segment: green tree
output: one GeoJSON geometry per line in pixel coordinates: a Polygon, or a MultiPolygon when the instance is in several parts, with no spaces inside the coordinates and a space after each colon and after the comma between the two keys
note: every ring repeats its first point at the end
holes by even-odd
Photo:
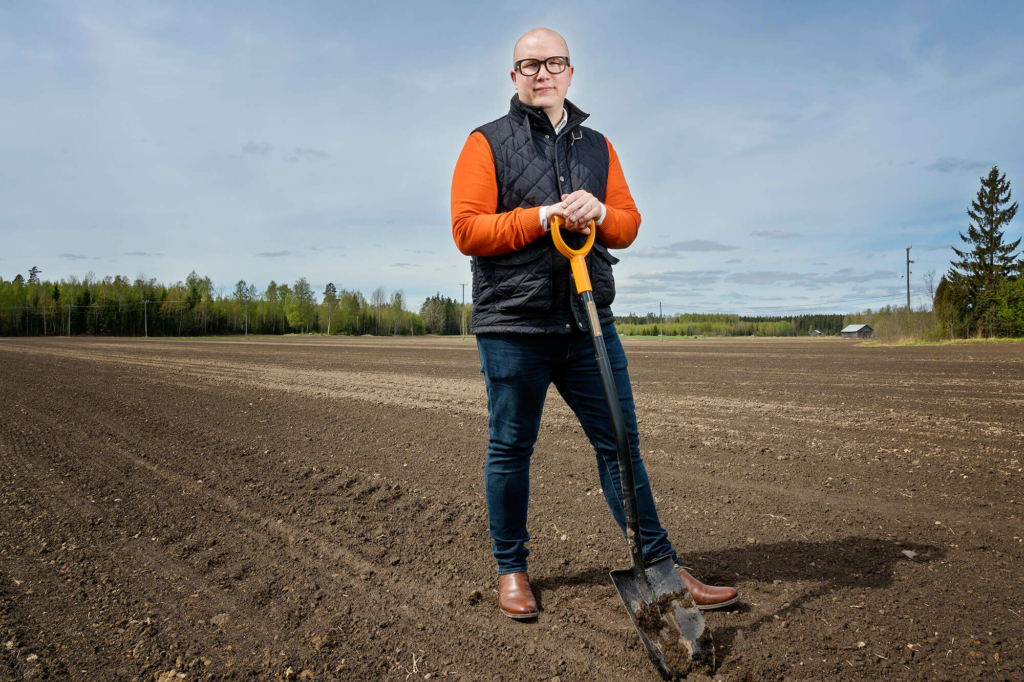
{"type": "Polygon", "coordinates": [[[954,281],[944,276],[935,290],[933,301],[933,306],[940,329],[941,338],[951,338],[964,337],[969,334],[969,311],[967,307],[967,292],[962,281],[954,281]]]}
{"type": "Polygon", "coordinates": [[[319,313],[327,323],[320,322],[321,329],[325,327],[329,336],[332,332],[332,326],[333,318],[338,308],[337,290],[333,283],[328,283],[325,288],[319,313]]]}
{"type": "Polygon", "coordinates": [[[339,307],[340,311],[339,322],[340,327],[345,328],[349,334],[362,334],[365,330],[366,301],[361,292],[342,290],[339,299],[339,307]]]}
{"type": "Polygon", "coordinates": [[[398,334],[400,325],[403,317],[404,301],[404,295],[402,290],[397,290],[392,293],[389,306],[392,324],[392,334],[398,334]]]}
{"type": "Polygon", "coordinates": [[[274,280],[271,280],[268,285],[264,293],[264,298],[269,309],[268,316],[268,320],[271,332],[277,332],[278,321],[280,312],[279,305],[280,297],[278,286],[274,280]]]}
{"type": "Polygon", "coordinates": [[[993,167],[987,176],[981,178],[981,186],[968,214],[971,219],[966,235],[960,232],[960,239],[969,247],[962,250],[953,248],[959,260],[951,261],[952,267],[947,276],[954,289],[962,291],[965,297],[964,306],[971,326],[988,333],[993,333],[997,291],[1005,278],[1019,276],[1022,264],[1015,252],[1021,241],[1004,242],[1004,230],[1016,214],[1018,203],[1009,204],[1012,197],[1009,182],[1004,174],[1000,175],[997,167],[993,167]]]}
{"type": "Polygon", "coordinates": [[[289,285],[284,283],[277,286],[277,290],[278,300],[280,308],[281,333],[286,333],[291,322],[289,313],[289,309],[293,301],[293,293],[289,285]]]}
{"type": "Polygon", "coordinates": [[[185,297],[188,302],[189,309],[196,307],[202,299],[203,291],[203,281],[193,269],[185,280],[185,297]]]}
{"type": "Polygon", "coordinates": [[[315,299],[309,284],[303,276],[295,282],[287,308],[288,323],[292,326],[296,327],[303,326],[304,332],[308,333],[311,314],[315,299]]]}
{"type": "Polygon", "coordinates": [[[1024,337],[1024,276],[1019,276],[1012,278],[1007,278],[1001,283],[996,293],[995,320],[996,332],[1000,335],[1012,337],[1024,337]]]}
{"type": "Polygon", "coordinates": [[[28,280],[29,284],[39,284],[40,282],[38,275],[41,272],[38,267],[32,266],[29,272],[29,278],[28,280]]]}
{"type": "Polygon", "coordinates": [[[379,335],[381,326],[383,309],[388,303],[386,292],[383,286],[378,286],[371,294],[370,302],[375,314],[375,321],[374,334],[379,335]]]}
{"type": "Polygon", "coordinates": [[[420,314],[427,329],[436,334],[461,334],[460,321],[460,315],[461,305],[453,298],[443,296],[438,292],[435,296],[427,298],[421,308],[420,314]]]}
{"type": "MultiPolygon", "coordinates": [[[[67,334],[69,321],[72,334],[159,336],[163,335],[238,334],[245,328],[244,305],[248,303],[248,329],[265,333],[285,333],[291,330],[313,331],[327,328],[333,333],[361,334],[374,331],[380,314],[379,334],[420,332],[424,327],[418,315],[405,309],[405,298],[401,291],[394,291],[380,309],[374,309],[360,292],[339,289],[332,284],[324,290],[323,305],[317,305],[316,298],[305,279],[297,281],[294,288],[270,282],[262,296],[255,286],[242,280],[233,287],[216,290],[210,278],[191,272],[186,279],[167,286],[141,273],[133,280],[122,276],[109,276],[99,280],[91,273],[81,280],[73,276],[57,281],[38,279],[38,283],[30,286],[22,276],[13,281],[0,280],[0,336],[67,334]]],[[[440,324],[435,326],[440,333],[456,333],[458,325],[454,301],[442,297],[437,299],[440,324]]]]}
{"type": "Polygon", "coordinates": [[[245,325],[246,315],[246,305],[249,299],[249,291],[248,286],[245,280],[239,280],[236,284],[233,295],[233,297],[237,304],[235,312],[238,326],[245,325]]]}

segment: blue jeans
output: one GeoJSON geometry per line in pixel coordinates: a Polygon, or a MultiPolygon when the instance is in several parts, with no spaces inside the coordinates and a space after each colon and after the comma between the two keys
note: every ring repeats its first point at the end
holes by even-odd
{"type": "MultiPolygon", "coordinates": [[[[530,460],[538,434],[546,393],[552,382],[579,420],[596,453],[599,478],[606,501],[625,538],[626,531],[616,447],[589,334],[547,335],[499,333],[477,335],[478,349],[487,390],[489,415],[489,442],[485,468],[485,489],[493,551],[500,575],[527,571],[527,523],[530,460]]],[[[639,450],[639,438],[626,357],[613,323],[603,327],[604,338],[614,375],[631,450],[644,557],[647,561],[670,555],[677,564],[678,560],[657,515],[648,477],[639,450]]]]}

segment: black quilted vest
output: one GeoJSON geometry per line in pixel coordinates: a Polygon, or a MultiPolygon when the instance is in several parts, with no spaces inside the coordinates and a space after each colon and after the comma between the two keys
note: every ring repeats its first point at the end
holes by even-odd
{"type": "MultiPolygon", "coordinates": [[[[498,213],[558,203],[563,195],[583,188],[604,202],[609,166],[608,146],[604,136],[580,124],[589,117],[566,99],[564,105],[568,114],[567,124],[557,136],[543,108],[523,105],[516,94],[512,99],[509,114],[477,129],[485,136],[492,150],[498,187],[498,213]]],[[[569,261],[557,252],[549,233],[519,250],[497,257],[473,257],[473,304],[470,332],[566,333],[588,330],[587,316],[575,291],[569,261]]],[[[586,260],[601,325],[614,321],[610,306],[616,294],[611,266],[619,261],[601,244],[597,241],[586,260]]],[[[580,247],[586,238],[576,233],[563,232],[568,245],[574,249],[580,247]]]]}

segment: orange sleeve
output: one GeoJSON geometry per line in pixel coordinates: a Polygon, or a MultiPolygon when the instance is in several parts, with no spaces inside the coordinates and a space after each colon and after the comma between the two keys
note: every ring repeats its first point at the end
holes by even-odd
{"type": "Polygon", "coordinates": [[[609,167],[605,199],[606,215],[604,220],[598,228],[598,238],[607,248],[622,249],[631,245],[637,236],[641,220],[640,214],[630,193],[617,155],[610,141],[606,138],[609,154],[609,167]]]}
{"type": "Polygon", "coordinates": [[[496,256],[520,249],[546,233],[540,222],[540,207],[526,209],[518,208],[506,213],[497,213],[498,190],[492,151],[482,132],[474,132],[467,140],[458,160],[452,181],[451,204],[453,237],[459,250],[467,256],[496,256]]]}

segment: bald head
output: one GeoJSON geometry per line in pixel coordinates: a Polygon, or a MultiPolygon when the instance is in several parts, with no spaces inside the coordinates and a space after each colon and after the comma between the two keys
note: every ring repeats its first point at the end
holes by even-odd
{"type": "Polygon", "coordinates": [[[552,56],[569,56],[567,44],[562,36],[553,30],[541,27],[533,29],[521,37],[515,46],[513,54],[513,62],[527,58],[546,58],[552,56]]]}
{"type": "Polygon", "coordinates": [[[535,28],[527,33],[516,43],[513,54],[513,65],[510,76],[520,101],[528,106],[543,107],[554,127],[563,116],[563,104],[574,73],[574,67],[568,63],[568,50],[566,42],[558,33],[546,28],[535,28]],[[524,60],[538,60],[534,62],[527,62],[530,67],[526,71],[528,75],[523,75],[521,67],[517,68],[516,63],[524,60]],[[548,63],[548,59],[559,57],[566,58],[548,63]]]}

